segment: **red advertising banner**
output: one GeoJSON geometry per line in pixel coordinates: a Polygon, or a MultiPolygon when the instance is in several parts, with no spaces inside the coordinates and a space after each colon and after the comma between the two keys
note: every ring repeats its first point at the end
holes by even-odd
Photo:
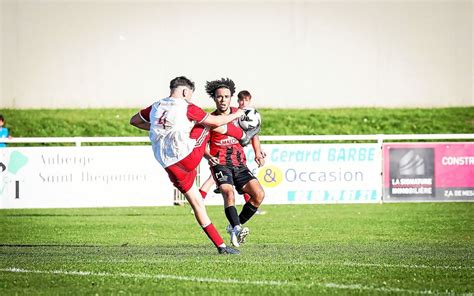
{"type": "Polygon", "coordinates": [[[474,200],[474,143],[457,143],[388,143],[383,145],[383,173],[384,184],[383,197],[385,201],[428,201],[432,200],[459,201],[474,200]]]}

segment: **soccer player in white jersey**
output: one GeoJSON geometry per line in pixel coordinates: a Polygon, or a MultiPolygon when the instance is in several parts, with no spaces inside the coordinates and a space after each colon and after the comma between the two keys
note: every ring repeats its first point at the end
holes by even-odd
{"type": "Polygon", "coordinates": [[[215,116],[209,114],[191,102],[195,86],[193,82],[184,76],[180,76],[170,81],[170,96],[156,102],[132,116],[130,123],[138,128],[150,131],[149,135],[155,157],[165,170],[174,186],[183,193],[195,213],[195,218],[207,235],[217,248],[220,254],[239,254],[238,250],[227,247],[208,216],[200,194],[194,183],[196,175],[196,169],[204,154],[209,137],[209,127],[221,132],[226,133],[244,141],[249,141],[248,136],[239,128],[227,123],[243,115],[243,111],[223,116],[215,116]]]}
{"type": "MultiPolygon", "coordinates": [[[[263,167],[265,163],[266,153],[262,150],[258,134],[251,139],[252,146],[254,151],[255,157],[254,159],[258,166],[259,167],[263,167]]],[[[246,90],[243,90],[238,93],[238,104],[240,109],[244,109],[251,105],[252,96],[250,92],[246,90]]],[[[250,195],[244,192],[244,199],[246,203],[251,199],[250,195]]],[[[266,214],[266,211],[259,209],[254,213],[257,214],[262,215],[266,214]]]]}

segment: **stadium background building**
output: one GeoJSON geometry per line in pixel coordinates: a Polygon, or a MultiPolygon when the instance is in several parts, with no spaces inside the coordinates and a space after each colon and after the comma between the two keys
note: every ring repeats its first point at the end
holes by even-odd
{"type": "Polygon", "coordinates": [[[86,108],[143,106],[167,94],[168,81],[178,75],[187,75],[197,82],[196,103],[209,108],[213,105],[204,92],[204,81],[222,77],[230,77],[237,82],[238,90],[248,89],[254,94],[256,107],[302,108],[376,106],[383,107],[437,107],[474,105],[473,87],[474,1],[455,0],[381,1],[346,0],[336,1],[202,1],[198,0],[176,1],[153,0],[143,1],[1,0],[0,104],[2,108],[86,108]]]}

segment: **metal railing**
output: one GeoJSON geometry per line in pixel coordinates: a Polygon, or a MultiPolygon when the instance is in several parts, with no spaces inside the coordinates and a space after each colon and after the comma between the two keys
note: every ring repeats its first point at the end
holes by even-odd
{"type": "MultiPolygon", "coordinates": [[[[259,137],[261,142],[279,141],[283,142],[288,141],[375,141],[379,143],[389,140],[454,140],[465,139],[474,140],[474,134],[371,134],[367,135],[287,135],[267,136],[263,135],[259,137]]],[[[22,137],[16,138],[14,137],[10,139],[4,138],[0,138],[0,143],[69,143],[73,143],[77,146],[80,146],[84,143],[147,143],[150,141],[148,137],[22,137]]]]}

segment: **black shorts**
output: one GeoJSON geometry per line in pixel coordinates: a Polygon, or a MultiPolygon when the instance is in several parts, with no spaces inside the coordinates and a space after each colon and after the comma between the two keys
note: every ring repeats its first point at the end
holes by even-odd
{"type": "Polygon", "coordinates": [[[222,165],[216,165],[211,167],[211,172],[214,179],[218,187],[223,184],[229,184],[234,186],[239,194],[243,194],[242,190],[245,185],[253,179],[257,179],[250,171],[246,166],[231,167],[222,165]]]}

